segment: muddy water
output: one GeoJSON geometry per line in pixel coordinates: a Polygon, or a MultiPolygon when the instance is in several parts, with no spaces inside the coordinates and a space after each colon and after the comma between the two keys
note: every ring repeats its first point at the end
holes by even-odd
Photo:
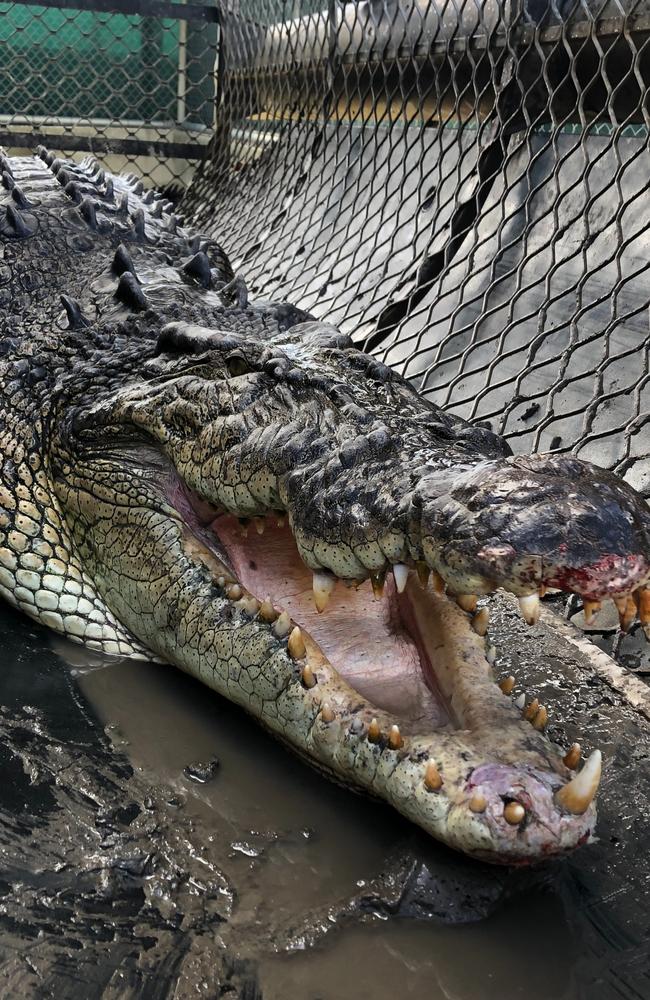
{"type": "Polygon", "coordinates": [[[650,997],[649,923],[650,871],[646,855],[650,777],[647,726],[540,632],[536,658],[522,654],[521,634],[505,608],[501,617],[503,665],[516,667],[563,715],[564,740],[585,731],[604,748],[609,762],[599,840],[566,861],[531,871],[507,871],[468,862],[427,840],[391,811],[330,784],[276,743],[242,713],[186,677],[165,666],[100,660],[75,647],[55,642],[45,633],[3,609],[4,667],[0,683],[5,764],[0,831],[0,995],[78,998],[226,996],[243,1000],[354,1000],[365,993],[377,1000],[411,996],[460,1000],[650,997]],[[540,642],[547,656],[539,667],[540,642]]]}
{"type": "MultiPolygon", "coordinates": [[[[374,998],[393,998],[396,991],[442,997],[503,998],[504,987],[520,978],[526,992],[511,991],[534,1000],[563,996],[575,951],[574,935],[552,888],[537,895],[531,907],[527,898],[491,920],[480,921],[509,892],[507,881],[491,871],[485,873],[492,891],[487,902],[481,892],[479,865],[458,873],[458,859],[439,891],[447,896],[437,921],[417,926],[383,918],[374,929],[349,925],[314,951],[302,949],[301,935],[314,933],[313,923],[329,919],[335,924],[337,908],[384,872],[399,841],[423,865],[428,858],[427,844],[406,843],[405,824],[389,810],[332,786],[279,746],[242,714],[165,667],[123,664],[85,674],[79,678],[81,690],[133,762],[166,783],[185,799],[185,807],[216,842],[221,866],[238,891],[238,903],[225,939],[243,955],[257,955],[256,930],[267,936],[270,949],[304,951],[300,958],[265,957],[259,977],[265,998],[357,1000],[360,980],[372,982],[374,998]],[[553,972],[537,984],[528,982],[526,971],[537,961],[536,928],[546,927],[555,956],[553,972]],[[216,755],[220,763],[215,779],[199,787],[183,771],[195,761],[207,761],[216,755]],[[465,948],[475,954],[476,969],[466,967],[465,948]],[[443,924],[458,920],[466,925],[450,932],[443,924]]],[[[446,877],[434,850],[429,862],[439,867],[438,878],[446,877]]]]}

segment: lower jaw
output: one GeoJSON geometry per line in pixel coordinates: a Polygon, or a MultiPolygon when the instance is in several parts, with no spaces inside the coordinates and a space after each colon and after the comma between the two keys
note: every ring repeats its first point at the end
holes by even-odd
{"type": "MultiPolygon", "coordinates": [[[[466,853],[495,863],[524,864],[572,849],[588,838],[596,820],[593,804],[582,816],[542,818],[539,835],[531,827],[536,804],[524,787],[532,781],[544,793],[547,809],[552,809],[553,791],[572,776],[557,751],[496,683],[485,655],[485,639],[470,629],[469,616],[446,597],[424,589],[411,573],[403,596],[390,590],[382,601],[373,601],[368,584],[357,592],[340,587],[324,614],[318,615],[311,597],[311,575],[299,559],[290,531],[267,523],[243,528],[235,518],[221,516],[210,526],[216,535],[209,558],[211,573],[234,606],[243,610],[246,621],[273,630],[284,620],[300,627],[302,650],[294,658],[294,682],[278,692],[284,716],[254,711],[257,720],[317,768],[338,782],[384,799],[433,836],[466,853]],[[478,773],[508,777],[507,786],[481,810],[475,808],[482,791],[471,778],[478,773]],[[505,811],[516,797],[530,808],[523,824],[504,823],[505,811]]],[[[250,705],[217,680],[210,686],[250,709],[250,705]]],[[[193,559],[205,547],[194,538],[190,545],[193,559]]]]}

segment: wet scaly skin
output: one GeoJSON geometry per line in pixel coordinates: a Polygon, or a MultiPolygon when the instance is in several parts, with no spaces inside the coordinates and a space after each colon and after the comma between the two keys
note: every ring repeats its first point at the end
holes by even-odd
{"type": "Polygon", "coordinates": [[[310,761],[342,783],[384,798],[433,835],[470,854],[502,862],[526,862],[570,849],[590,837],[601,761],[596,753],[575,779],[576,753],[567,758],[544,737],[547,707],[522,710],[493,678],[485,610],[474,615],[476,596],[502,587],[518,595],[525,618],[537,620],[540,591],[549,586],[576,591],[592,603],[613,595],[626,623],[637,609],[647,621],[650,568],[650,521],[644,500],[614,475],[571,458],[552,456],[513,457],[500,437],[440,412],[393,372],[355,349],[343,334],[287,305],[251,305],[219,247],[200,249],[154,202],[144,203],[132,183],[72,165],[58,166],[62,189],[43,162],[27,160],[8,162],[29,206],[21,227],[9,212],[2,236],[13,251],[14,302],[22,317],[5,328],[2,524],[0,590],[11,602],[54,629],[103,652],[168,659],[242,706],[310,761]],[[337,579],[354,586],[370,579],[374,593],[413,619],[453,724],[444,729],[414,731],[405,720],[360,696],[295,617],[238,578],[219,535],[220,517],[253,518],[258,531],[268,518],[287,520],[298,560],[314,572],[315,601],[324,613],[337,579]],[[19,296],[18,273],[43,258],[30,296],[19,296]],[[69,328],[62,331],[61,293],[69,328]]]}

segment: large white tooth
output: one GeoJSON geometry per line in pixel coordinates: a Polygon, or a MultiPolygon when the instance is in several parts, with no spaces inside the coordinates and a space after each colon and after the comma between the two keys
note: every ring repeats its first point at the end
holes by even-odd
{"type": "Polygon", "coordinates": [[[487,607],[483,607],[475,614],[471,621],[472,628],[479,636],[483,637],[486,635],[489,624],[489,611],[487,607]]]}
{"type": "Polygon", "coordinates": [[[283,611],[272,626],[274,632],[278,638],[285,638],[291,631],[293,626],[292,625],[291,620],[287,612],[283,611]]]}
{"type": "Polygon", "coordinates": [[[392,566],[396,586],[398,593],[403,593],[407,583],[409,571],[409,567],[404,564],[395,564],[392,566]]]}
{"type": "Polygon", "coordinates": [[[328,604],[333,590],[336,584],[336,577],[329,573],[315,572],[313,575],[313,586],[314,602],[319,613],[323,612],[328,604]]]}
{"type": "Polygon", "coordinates": [[[462,593],[456,595],[456,604],[469,614],[475,612],[477,605],[477,595],[462,593]]]}
{"type": "Polygon", "coordinates": [[[595,796],[600,780],[601,774],[602,758],[599,750],[594,750],[579,773],[568,783],[558,790],[555,795],[556,802],[565,810],[574,815],[581,815],[586,811],[595,796]]]}
{"type": "Polygon", "coordinates": [[[519,597],[519,604],[520,610],[525,621],[530,625],[536,624],[540,615],[540,602],[538,594],[534,593],[523,597],[519,597]]]}
{"type": "Polygon", "coordinates": [[[521,710],[524,708],[525,702],[525,694],[521,693],[514,702],[515,707],[521,710]]]}

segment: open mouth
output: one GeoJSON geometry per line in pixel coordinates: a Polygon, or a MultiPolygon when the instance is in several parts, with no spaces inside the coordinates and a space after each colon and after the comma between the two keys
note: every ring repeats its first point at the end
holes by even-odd
{"type": "Polygon", "coordinates": [[[257,694],[264,684],[249,677],[251,712],[310,762],[352,787],[383,797],[429,832],[464,851],[489,860],[522,863],[563,852],[588,839],[595,821],[594,798],[600,776],[600,754],[596,751],[576,776],[580,755],[577,744],[564,754],[546,739],[547,709],[536,702],[512,697],[515,678],[493,678],[494,649],[487,636],[487,610],[444,594],[442,582],[415,566],[357,585],[324,573],[313,574],[301,559],[285,514],[244,519],[211,511],[186,487],[177,482],[173,498],[188,528],[184,544],[186,555],[204,566],[235,612],[257,623],[283,643],[294,665],[291,710],[281,719],[272,701],[263,708],[257,694]]]}
{"type": "MultiPolygon", "coordinates": [[[[290,529],[283,519],[258,519],[244,527],[236,518],[225,516],[213,522],[213,529],[223,545],[238,581],[248,593],[264,600],[286,613],[319,648],[342,677],[368,701],[396,717],[403,732],[416,733],[424,727],[437,730],[453,728],[457,720],[437,681],[420,624],[424,594],[410,573],[404,583],[402,593],[398,593],[394,579],[389,576],[381,588],[376,585],[374,593],[370,583],[346,585],[330,575],[321,574],[314,592],[313,575],[300,558],[290,529]]],[[[432,653],[441,647],[442,639],[438,638],[432,653]]]]}

